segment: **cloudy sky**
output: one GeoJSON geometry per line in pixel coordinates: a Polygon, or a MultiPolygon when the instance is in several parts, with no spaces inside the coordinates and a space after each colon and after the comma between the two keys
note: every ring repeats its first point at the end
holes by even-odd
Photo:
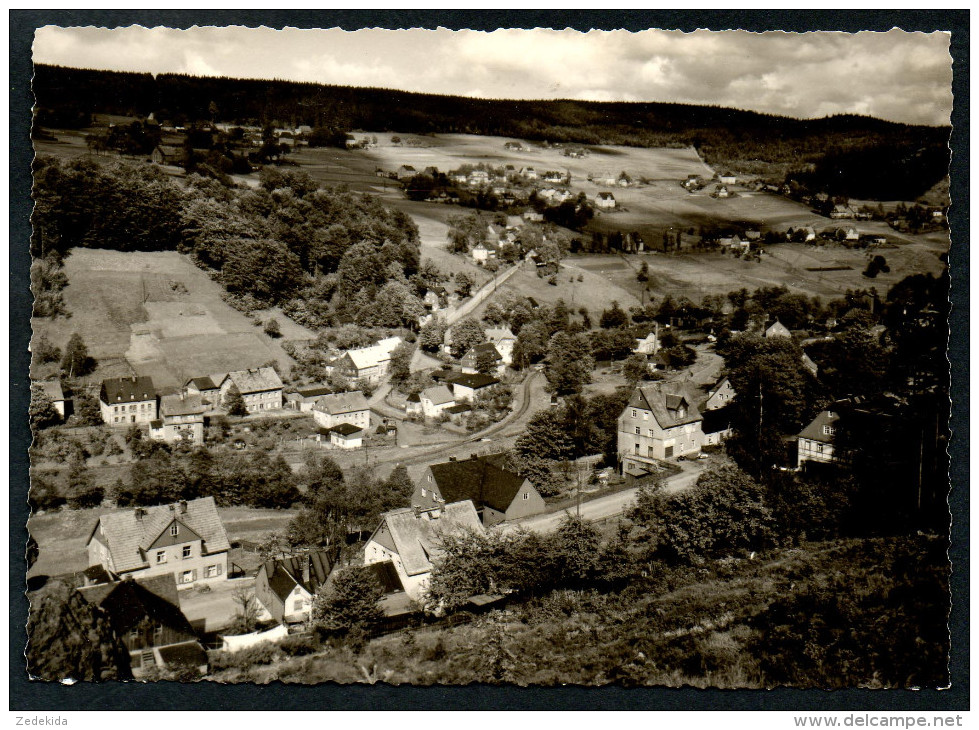
{"type": "Polygon", "coordinates": [[[866,32],[851,34],[828,32],[797,34],[780,33],[645,31],[602,31],[500,30],[492,32],[436,30],[314,30],[229,27],[180,30],[165,28],[48,28],[38,29],[33,46],[35,62],[98,69],[294,80],[496,98],[567,98],[609,101],[668,101],[715,104],[799,117],[818,117],[839,113],[859,113],[908,123],[949,124],[952,102],[948,33],[866,32]]]}

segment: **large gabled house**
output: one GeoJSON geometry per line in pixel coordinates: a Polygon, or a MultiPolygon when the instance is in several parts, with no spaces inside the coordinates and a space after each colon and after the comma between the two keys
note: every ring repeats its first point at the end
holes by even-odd
{"type": "Polygon", "coordinates": [[[171,504],[126,510],[102,515],[91,531],[87,544],[89,566],[101,565],[106,571],[121,577],[131,576],[139,578],[160,575],[173,575],[180,587],[189,587],[198,583],[227,580],[230,545],[212,496],[171,504]]]}
{"type": "Polygon", "coordinates": [[[444,536],[456,536],[469,532],[484,533],[484,529],[472,502],[467,500],[427,510],[415,508],[401,508],[382,514],[380,523],[365,546],[364,565],[387,562],[392,563],[408,597],[415,601],[424,600],[434,562],[441,554],[440,539],[444,536]]]}
{"type": "Polygon", "coordinates": [[[255,596],[277,622],[284,624],[303,623],[309,619],[314,597],[326,582],[333,568],[333,562],[325,551],[315,550],[304,554],[265,561],[259,568],[255,580],[255,596]]]}
{"type": "Polygon", "coordinates": [[[365,397],[361,391],[338,393],[321,396],[312,407],[312,411],[315,422],[322,427],[328,429],[344,424],[349,424],[365,430],[370,424],[370,407],[365,397]]]}
{"type": "Polygon", "coordinates": [[[387,375],[392,353],[402,342],[400,337],[384,338],[374,345],[349,350],[332,363],[337,372],[347,378],[354,379],[365,379],[375,383],[387,375]]]}
{"type": "Polygon", "coordinates": [[[733,401],[735,394],[734,389],[728,377],[724,376],[715,383],[708,389],[706,398],[698,408],[703,412],[718,409],[725,407],[733,401]]]}
{"type": "Polygon", "coordinates": [[[516,519],[542,513],[546,507],[544,500],[531,482],[518,474],[501,466],[502,455],[484,456],[472,455],[469,459],[461,460],[451,458],[446,462],[429,465],[418,483],[412,497],[412,506],[424,509],[431,509],[447,503],[468,500],[472,501],[485,526],[490,527],[503,521],[516,519]]]}
{"type": "Polygon", "coordinates": [[[221,385],[227,377],[227,373],[215,373],[210,375],[191,378],[184,384],[184,390],[190,394],[199,394],[204,405],[212,409],[220,407],[221,403],[221,385]]]}
{"type": "Polygon", "coordinates": [[[110,426],[128,426],[134,424],[148,424],[157,418],[157,397],[152,378],[145,376],[135,376],[127,378],[115,378],[103,380],[100,392],[100,410],[103,421],[110,426]]]}
{"type": "Polygon", "coordinates": [[[131,579],[119,580],[78,588],[78,593],[89,603],[99,608],[116,635],[129,654],[134,678],[144,676],[152,669],[173,669],[189,667],[206,674],[208,662],[207,656],[186,616],[181,612],[176,583],[172,575],[166,574],[135,580],[131,579]]]}
{"type": "Polygon", "coordinates": [[[491,364],[491,368],[490,372],[498,376],[502,374],[506,366],[503,360],[503,357],[492,342],[483,342],[472,347],[460,360],[461,369],[464,374],[475,374],[479,372],[478,366],[481,359],[491,364]]]}
{"type": "Polygon", "coordinates": [[[618,451],[621,457],[624,473],[635,476],[647,473],[649,467],[659,460],[699,454],[704,441],[702,426],[703,418],[693,400],[686,392],[682,385],[674,383],[656,383],[651,385],[638,387],[633,392],[627,405],[618,419],[618,451]]]}
{"type": "Polygon", "coordinates": [[[486,329],[485,336],[487,342],[493,344],[500,355],[504,364],[511,365],[512,363],[513,350],[516,342],[516,337],[508,327],[496,328],[491,327],[486,329]]]}
{"type": "Polygon", "coordinates": [[[283,405],[283,384],[278,374],[271,366],[252,369],[234,371],[227,374],[220,386],[220,395],[222,402],[227,396],[233,384],[241,394],[247,410],[250,414],[264,411],[281,409],[283,405]]]}
{"type": "Polygon", "coordinates": [[[288,407],[301,412],[311,412],[314,406],[319,399],[323,397],[334,393],[334,389],[328,386],[320,385],[309,385],[296,388],[295,392],[285,394],[285,400],[288,407]]]}

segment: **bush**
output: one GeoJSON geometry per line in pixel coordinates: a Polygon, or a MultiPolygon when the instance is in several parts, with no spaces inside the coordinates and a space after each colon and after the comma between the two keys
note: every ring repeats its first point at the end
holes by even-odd
{"type": "Polygon", "coordinates": [[[284,655],[292,657],[303,656],[315,653],[322,648],[322,642],[318,634],[314,633],[310,634],[297,634],[288,636],[277,644],[284,655]]]}
{"type": "Polygon", "coordinates": [[[210,661],[212,671],[219,671],[231,668],[245,668],[256,665],[267,665],[272,663],[282,655],[278,646],[271,642],[264,642],[253,647],[235,652],[222,651],[213,655],[210,661]]]}
{"type": "Polygon", "coordinates": [[[271,318],[264,323],[264,333],[270,337],[274,338],[278,338],[282,335],[279,323],[275,318],[271,318]]]}

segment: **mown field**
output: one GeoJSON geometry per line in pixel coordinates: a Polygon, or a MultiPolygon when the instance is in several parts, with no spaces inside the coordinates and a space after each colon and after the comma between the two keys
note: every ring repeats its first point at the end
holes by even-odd
{"type": "MultiPolygon", "coordinates": [[[[221,300],[222,288],[181,254],[174,252],[123,252],[76,248],[64,263],[69,284],[63,293],[71,318],[33,319],[34,334],[42,334],[62,348],[72,333],[79,332],[99,366],[89,378],[94,383],[106,377],[128,376],[133,373],[151,376],[158,387],[177,387],[193,376],[258,366],[276,359],[287,371],[292,359],[260,327],[221,300]]],[[[289,325],[289,336],[315,336],[297,325],[289,325]]]]}
{"type": "MultiPolygon", "coordinates": [[[[120,510],[112,508],[99,508],[72,510],[66,509],[34,516],[29,519],[27,526],[30,533],[38,543],[39,557],[28,573],[28,577],[44,575],[50,576],[80,571],[88,567],[86,544],[91,531],[101,515],[120,510]]],[[[278,510],[243,507],[222,507],[218,512],[230,540],[260,540],[269,532],[275,531],[282,532],[295,513],[291,510],[278,510]]]]}

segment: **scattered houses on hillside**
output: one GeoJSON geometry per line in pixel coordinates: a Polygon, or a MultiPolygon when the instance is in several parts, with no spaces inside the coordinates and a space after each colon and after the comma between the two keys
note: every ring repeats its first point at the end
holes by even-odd
{"type": "Polygon", "coordinates": [[[276,622],[283,624],[301,624],[309,620],[315,595],[325,585],[333,567],[333,562],[325,550],[313,550],[301,555],[268,560],[262,563],[257,572],[254,586],[255,596],[276,622]]]}
{"type": "Polygon", "coordinates": [[[230,372],[220,385],[221,400],[226,399],[233,384],[241,394],[249,414],[261,411],[281,409],[283,404],[283,384],[278,374],[271,366],[230,372]]]}
{"type": "Polygon", "coordinates": [[[699,454],[704,438],[701,413],[679,383],[656,383],[651,385],[638,387],[634,390],[626,407],[618,418],[618,451],[621,455],[624,472],[633,476],[642,475],[658,460],[699,454]]]}
{"type": "Polygon", "coordinates": [[[547,506],[540,494],[529,480],[502,466],[503,455],[479,456],[474,454],[468,459],[460,460],[450,457],[449,461],[429,466],[418,483],[412,497],[412,506],[422,509],[436,508],[448,502],[470,500],[476,508],[484,526],[489,527],[504,521],[541,514],[547,506]]]}
{"type": "Polygon", "coordinates": [[[127,378],[111,378],[103,381],[100,392],[100,410],[103,421],[110,426],[127,426],[133,424],[148,424],[157,418],[157,398],[152,378],[145,376],[135,376],[127,378]]]}
{"type": "Polygon", "coordinates": [[[149,435],[151,439],[172,443],[184,442],[195,445],[204,444],[204,414],[206,409],[199,394],[182,391],[177,394],[163,395],[160,400],[159,412],[160,418],[150,422],[149,435]]]}
{"type": "Polygon", "coordinates": [[[329,429],[342,424],[349,424],[361,429],[367,429],[370,424],[370,405],[361,391],[347,392],[323,395],[317,399],[311,410],[316,424],[322,428],[329,429]]]}
{"type": "Polygon", "coordinates": [[[218,515],[213,496],[198,499],[149,507],[143,507],[102,515],[95,524],[87,540],[88,566],[100,565],[109,573],[119,577],[131,576],[138,578],[172,574],[180,587],[189,587],[199,582],[211,582],[227,579],[230,545],[224,528],[218,515]]]}
{"type": "Polygon", "coordinates": [[[207,656],[186,616],[181,611],[177,588],[173,575],[167,574],[137,579],[116,580],[78,588],[78,593],[90,604],[99,608],[117,639],[128,653],[134,678],[140,678],[153,669],[176,669],[187,666],[206,674],[208,666],[207,656]]]}
{"type": "Polygon", "coordinates": [[[444,535],[458,535],[470,532],[482,533],[484,529],[473,503],[467,500],[427,510],[408,508],[397,509],[382,514],[380,523],[368,541],[364,553],[364,565],[391,561],[408,597],[415,601],[423,601],[431,573],[433,560],[437,560],[441,553],[440,540],[444,535]]]}

